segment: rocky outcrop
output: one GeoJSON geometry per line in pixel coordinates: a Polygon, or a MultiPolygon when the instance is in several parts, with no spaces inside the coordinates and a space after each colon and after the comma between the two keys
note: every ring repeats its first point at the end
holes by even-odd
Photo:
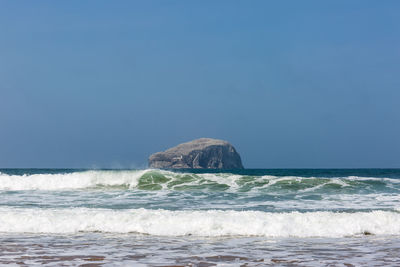
{"type": "Polygon", "coordinates": [[[240,156],[233,146],[229,142],[221,140],[208,138],[201,138],[185,143],[183,143],[175,147],[169,149],[163,152],[158,152],[149,156],[149,167],[154,168],[164,168],[179,169],[183,168],[204,169],[243,169],[243,167],[240,156]]]}

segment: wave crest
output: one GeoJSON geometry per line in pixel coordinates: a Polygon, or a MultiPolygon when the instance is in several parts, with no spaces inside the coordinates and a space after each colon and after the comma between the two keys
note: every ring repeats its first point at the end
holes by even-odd
{"type": "Polygon", "coordinates": [[[268,175],[260,176],[240,175],[228,173],[204,173],[200,174],[192,173],[185,173],[151,169],[145,170],[117,171],[108,171],[104,170],[98,171],[83,171],[70,173],[15,175],[0,173],[0,190],[6,191],[25,190],[66,190],[106,188],[114,188],[148,190],[200,190],[223,191],[228,190],[235,192],[261,191],[286,193],[287,192],[305,192],[321,190],[332,191],[353,192],[359,190],[366,192],[372,192],[385,189],[400,191],[400,180],[387,178],[345,177],[330,178],[285,176],[281,177],[268,175]]]}
{"type": "Polygon", "coordinates": [[[0,232],[27,233],[66,233],[89,232],[135,233],[164,236],[183,236],[188,235],[210,237],[233,236],[295,237],[341,237],[364,234],[385,235],[400,235],[400,213],[387,211],[358,212],[353,213],[316,212],[301,213],[297,212],[283,213],[272,213],[256,211],[221,211],[217,210],[199,211],[177,211],[141,209],[127,210],[86,209],[82,208],[68,209],[20,209],[0,208],[0,232]]]}

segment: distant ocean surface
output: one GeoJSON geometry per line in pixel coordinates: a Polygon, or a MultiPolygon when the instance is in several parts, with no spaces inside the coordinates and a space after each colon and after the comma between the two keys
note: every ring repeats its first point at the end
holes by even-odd
{"type": "Polygon", "coordinates": [[[62,169],[0,169],[0,265],[95,266],[266,266],[270,265],[285,266],[400,266],[400,169],[252,169],[236,171],[209,171],[190,170],[174,171],[149,169],[143,170],[84,170],[62,169]]]}

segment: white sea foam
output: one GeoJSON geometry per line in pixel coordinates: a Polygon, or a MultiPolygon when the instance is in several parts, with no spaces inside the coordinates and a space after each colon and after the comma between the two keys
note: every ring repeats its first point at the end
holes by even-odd
{"type": "Polygon", "coordinates": [[[299,192],[308,192],[320,189],[329,184],[336,184],[342,187],[350,186],[350,182],[358,181],[362,182],[370,180],[373,181],[382,181],[386,183],[388,187],[397,189],[400,179],[383,178],[363,177],[352,176],[348,177],[327,178],[286,176],[281,177],[268,175],[251,177],[227,173],[205,173],[201,174],[187,173],[180,173],[164,170],[148,169],[146,170],[116,171],[101,170],[96,172],[95,170],[67,173],[57,173],[53,174],[45,173],[41,174],[15,175],[0,173],[0,190],[67,190],[91,188],[101,186],[105,187],[110,186],[123,186],[129,188],[134,188],[138,186],[140,178],[145,174],[152,175],[162,175],[169,181],[159,182],[155,179],[154,183],[159,185],[163,189],[174,188],[174,186],[168,188],[168,183],[178,181],[176,187],[185,186],[193,186],[219,184],[228,186],[230,192],[235,192],[243,186],[249,185],[249,190],[255,191],[278,187],[282,184],[299,184],[314,179],[324,179],[323,183],[307,184],[308,188],[299,189],[299,192]],[[179,181],[184,176],[191,176],[193,179],[189,181],[179,181]]]}
{"type": "Polygon", "coordinates": [[[183,236],[187,235],[216,237],[223,236],[254,236],[277,237],[342,237],[368,233],[378,235],[400,235],[400,213],[396,212],[382,211],[348,213],[322,212],[315,212],[301,213],[297,212],[285,213],[270,213],[255,211],[220,211],[216,210],[200,211],[177,211],[141,209],[125,210],[90,209],[84,208],[62,209],[28,209],[0,208],[0,232],[17,233],[66,233],[89,232],[136,233],[165,236],[183,236]]]}
{"type": "Polygon", "coordinates": [[[346,177],[346,179],[354,181],[387,181],[391,183],[400,183],[400,179],[386,178],[369,177],[353,176],[348,176],[350,177],[346,177]]]}
{"type": "Polygon", "coordinates": [[[144,170],[140,171],[89,171],[68,173],[50,174],[13,175],[11,175],[0,173],[0,190],[52,190],[75,189],[80,189],[89,188],[97,186],[127,186],[131,188],[136,186],[140,177],[149,170],[144,170]]]}

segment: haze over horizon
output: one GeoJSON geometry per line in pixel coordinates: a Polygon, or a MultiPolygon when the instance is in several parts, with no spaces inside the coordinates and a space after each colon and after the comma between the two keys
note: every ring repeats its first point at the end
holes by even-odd
{"type": "Polygon", "coordinates": [[[201,137],[223,139],[233,144],[240,154],[245,168],[400,168],[400,30],[399,1],[336,1],[332,2],[310,1],[224,1],[8,1],[0,1],[0,168],[42,168],[145,168],[149,154],[201,137]]]}

